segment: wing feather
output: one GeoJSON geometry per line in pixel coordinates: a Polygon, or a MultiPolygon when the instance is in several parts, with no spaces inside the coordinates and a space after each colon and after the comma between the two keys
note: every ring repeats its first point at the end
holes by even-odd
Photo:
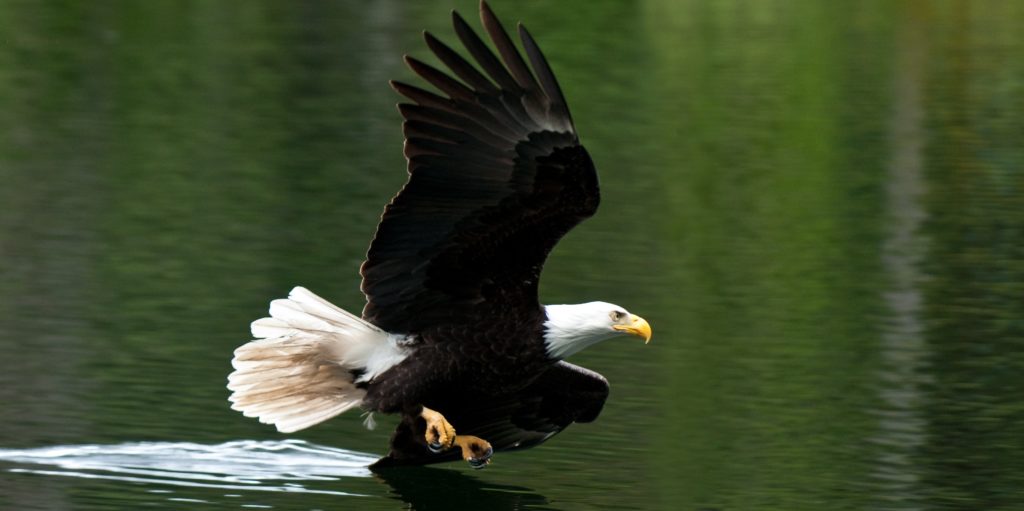
{"type": "Polygon", "coordinates": [[[481,3],[480,10],[482,22],[492,41],[496,46],[503,61],[520,87],[527,91],[533,91],[537,89],[533,75],[500,22],[486,3],[481,3]]]}
{"type": "Polygon", "coordinates": [[[458,13],[453,11],[453,23],[456,33],[460,40],[473,57],[498,85],[502,90],[514,95],[522,94],[520,86],[493,53],[458,13]]]}
{"type": "Polygon", "coordinates": [[[411,56],[404,59],[411,69],[441,94],[400,82],[392,82],[393,89],[413,102],[400,104],[410,180],[386,208],[361,270],[367,302],[363,317],[390,332],[418,333],[427,328],[448,328],[452,323],[487,317],[483,308],[497,297],[507,310],[538,311],[537,284],[545,258],[561,237],[596,210],[599,200],[596,172],[573,127],[560,88],[534,40],[522,28],[518,31],[533,71],[487,5],[481,3],[481,20],[498,53],[497,57],[456,12],[452,24],[473,63],[429,33],[425,33],[426,44],[452,75],[411,56]]]}
{"type": "Polygon", "coordinates": [[[475,90],[485,94],[496,94],[499,92],[498,88],[479,72],[467,61],[445,44],[428,32],[424,32],[424,36],[428,46],[437,57],[462,80],[474,88],[475,90]]]}
{"type": "Polygon", "coordinates": [[[536,73],[543,91],[550,101],[553,112],[555,118],[565,118],[569,124],[562,129],[572,129],[572,120],[563,94],[556,78],[541,50],[523,24],[518,24],[518,30],[525,50],[536,73]]]}
{"type": "Polygon", "coordinates": [[[449,95],[453,100],[472,101],[474,97],[473,91],[461,83],[435,68],[413,57],[406,56],[404,60],[411,69],[423,78],[443,92],[449,95]]]}

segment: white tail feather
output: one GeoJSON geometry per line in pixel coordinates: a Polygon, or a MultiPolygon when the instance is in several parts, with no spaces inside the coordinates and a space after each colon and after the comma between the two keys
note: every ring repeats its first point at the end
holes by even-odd
{"type": "Polygon", "coordinates": [[[271,316],[254,321],[251,327],[255,340],[236,348],[232,364],[235,370],[228,377],[232,408],[266,423],[275,425],[280,432],[289,433],[320,423],[359,405],[366,393],[357,386],[352,371],[361,371],[366,380],[382,372],[405,357],[407,349],[401,346],[398,338],[337,307],[302,287],[295,287],[286,299],[273,300],[270,307],[271,316]]]}

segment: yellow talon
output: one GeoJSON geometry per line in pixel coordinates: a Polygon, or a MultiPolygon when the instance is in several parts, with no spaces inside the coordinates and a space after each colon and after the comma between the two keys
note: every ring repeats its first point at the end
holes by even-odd
{"type": "Polygon", "coordinates": [[[477,469],[482,468],[489,464],[493,451],[492,446],[486,441],[473,435],[461,435],[456,437],[455,442],[461,449],[463,459],[467,461],[472,467],[477,469]]]}
{"type": "Polygon", "coordinates": [[[425,438],[428,448],[435,453],[442,452],[451,448],[454,444],[456,439],[456,435],[454,427],[441,414],[424,406],[420,416],[426,421],[425,438]]]}

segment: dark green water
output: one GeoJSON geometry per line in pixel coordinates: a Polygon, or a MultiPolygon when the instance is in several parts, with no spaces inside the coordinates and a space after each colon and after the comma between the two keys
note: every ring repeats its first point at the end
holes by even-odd
{"type": "Polygon", "coordinates": [[[485,472],[454,465],[377,477],[360,467],[385,450],[392,420],[371,433],[355,413],[287,438],[228,408],[225,380],[232,348],[248,339],[248,324],[294,285],[303,285],[353,311],[362,307],[357,270],[383,205],[405,180],[396,96],[385,84],[389,78],[412,79],[399,60],[402,53],[426,54],[419,33],[425,27],[452,42],[447,13],[453,6],[473,18],[475,2],[1,2],[0,24],[0,508],[9,509],[375,509],[1024,510],[1024,114],[1024,4],[1013,2],[612,2],[494,2],[500,17],[525,20],[559,74],[580,132],[602,174],[603,209],[558,246],[543,275],[542,296],[547,303],[612,300],[650,319],[656,335],[650,345],[608,342],[573,358],[611,380],[612,396],[597,423],[574,426],[539,449],[499,455],[485,472]]]}

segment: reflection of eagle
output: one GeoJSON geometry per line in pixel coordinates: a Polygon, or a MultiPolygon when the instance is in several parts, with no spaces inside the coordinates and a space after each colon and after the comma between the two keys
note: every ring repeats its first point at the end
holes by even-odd
{"type": "Polygon", "coordinates": [[[426,44],[459,80],[411,57],[408,66],[445,95],[393,81],[393,88],[415,103],[401,103],[410,180],[385,210],[361,270],[367,302],[361,320],[302,288],[294,288],[288,298],[271,302],[270,317],[252,323],[253,341],[236,349],[228,385],[234,408],[286,432],[301,430],[358,406],[372,412],[401,413],[403,418],[392,439],[390,453],[377,465],[420,464],[463,458],[476,467],[485,466],[494,450],[509,450],[537,445],[574,422],[590,422],[598,416],[609,391],[604,377],[561,360],[601,340],[625,334],[650,339],[649,323],[617,306],[605,302],[542,306],[538,298],[538,277],[547,255],[564,233],[595,212],[599,199],[596,171],[586,150],[581,146],[560,88],[534,40],[521,25],[518,30],[529,66],[486,3],[481,3],[481,19],[500,56],[500,61],[457,13],[453,13],[455,32],[476,63],[476,67],[428,33],[426,44]]]}

